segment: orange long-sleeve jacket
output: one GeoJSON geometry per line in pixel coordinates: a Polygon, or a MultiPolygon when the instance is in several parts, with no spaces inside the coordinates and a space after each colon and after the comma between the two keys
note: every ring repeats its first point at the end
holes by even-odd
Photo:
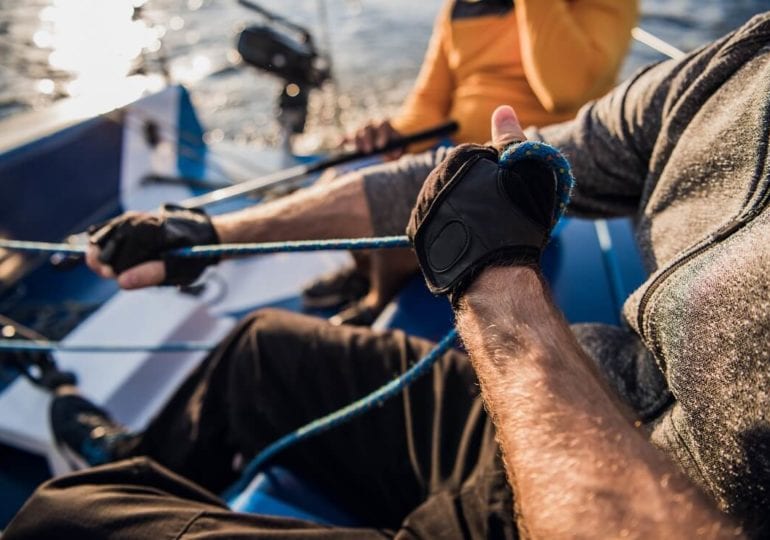
{"type": "Polygon", "coordinates": [[[613,85],[630,43],[631,31],[638,17],[638,0],[517,0],[509,2],[449,0],[443,7],[436,21],[430,43],[417,81],[400,114],[390,122],[400,133],[409,133],[439,124],[451,118],[459,122],[460,128],[453,138],[457,142],[486,142],[490,135],[490,117],[497,105],[508,104],[514,107],[523,126],[550,124],[572,118],[582,104],[607,92],[613,85]]]}

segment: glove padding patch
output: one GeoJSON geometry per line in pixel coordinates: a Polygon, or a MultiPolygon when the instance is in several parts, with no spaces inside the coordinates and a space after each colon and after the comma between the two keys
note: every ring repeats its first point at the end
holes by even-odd
{"type": "Polygon", "coordinates": [[[463,145],[456,148],[428,177],[419,196],[406,232],[412,240],[429,288],[435,294],[450,294],[455,301],[479,272],[488,265],[536,264],[560,213],[559,185],[554,170],[540,160],[523,158],[503,165],[498,164],[498,153],[494,148],[476,145],[463,145]]]}

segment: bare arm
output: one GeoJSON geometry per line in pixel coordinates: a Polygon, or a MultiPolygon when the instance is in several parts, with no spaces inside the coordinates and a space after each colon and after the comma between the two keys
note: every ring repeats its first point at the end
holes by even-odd
{"type": "MultiPolygon", "coordinates": [[[[343,237],[370,236],[373,230],[365,192],[363,176],[359,173],[351,173],[332,183],[297,191],[293,194],[275,201],[232,213],[213,217],[212,222],[219,238],[222,243],[243,242],[256,242],[343,237]]],[[[165,278],[165,267],[162,261],[154,260],[134,266],[117,276],[118,284],[125,289],[135,289],[160,284],[165,278]]],[[[115,277],[112,269],[99,261],[99,248],[91,244],[87,257],[89,267],[103,277],[115,277]]]]}
{"type": "Polygon", "coordinates": [[[444,159],[447,149],[441,148],[435,151],[406,155],[397,160],[364,168],[342,176],[333,181],[302,190],[284,198],[239,212],[214,218],[214,224],[223,243],[397,235],[403,234],[418,193],[426,177],[435,166],[444,159]]]}
{"type": "Polygon", "coordinates": [[[373,231],[361,173],[354,172],[341,177],[333,182],[304,189],[272,202],[255,206],[241,211],[214,217],[212,221],[222,243],[247,242],[259,242],[371,236],[373,231]]]}
{"type": "Polygon", "coordinates": [[[647,440],[631,416],[606,387],[591,362],[582,351],[560,313],[555,309],[537,272],[528,266],[485,269],[463,298],[457,317],[457,324],[480,381],[483,397],[496,425],[523,533],[533,537],[558,538],[562,537],[717,538],[739,536],[741,532],[658,451],[647,440]]]}

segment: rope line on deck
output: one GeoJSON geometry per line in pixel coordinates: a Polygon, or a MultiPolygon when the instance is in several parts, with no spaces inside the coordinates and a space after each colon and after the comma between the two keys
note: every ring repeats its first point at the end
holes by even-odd
{"type": "Polygon", "coordinates": [[[142,352],[157,353],[171,353],[186,352],[209,351],[215,348],[216,344],[192,341],[186,342],[169,342],[157,345],[129,344],[81,344],[47,340],[36,340],[30,341],[14,339],[0,339],[0,351],[13,352],[59,352],[82,353],[138,353],[142,352]]]}

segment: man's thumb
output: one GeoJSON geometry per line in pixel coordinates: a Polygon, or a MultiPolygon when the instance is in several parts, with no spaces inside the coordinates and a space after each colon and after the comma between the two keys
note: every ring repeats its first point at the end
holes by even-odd
{"type": "Polygon", "coordinates": [[[514,111],[512,107],[505,105],[499,107],[493,112],[491,124],[492,144],[499,149],[511,143],[526,140],[525,136],[514,111]]]}

